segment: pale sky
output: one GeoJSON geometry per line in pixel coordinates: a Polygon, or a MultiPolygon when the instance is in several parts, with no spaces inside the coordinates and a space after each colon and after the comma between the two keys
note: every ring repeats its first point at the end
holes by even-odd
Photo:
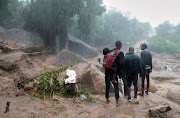
{"type": "Polygon", "coordinates": [[[141,21],[145,21],[143,22],[149,21],[152,26],[155,27],[162,23],[166,20],[168,20],[172,23],[175,24],[180,23],[180,0],[103,0],[105,5],[106,5],[108,9],[112,7],[116,8],[121,11],[124,12],[130,11],[128,12],[130,12],[132,16],[134,16],[141,21]]]}

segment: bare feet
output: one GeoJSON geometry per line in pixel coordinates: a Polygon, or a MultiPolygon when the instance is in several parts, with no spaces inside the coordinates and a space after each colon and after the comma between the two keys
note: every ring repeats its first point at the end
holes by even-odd
{"type": "Polygon", "coordinates": [[[113,83],[117,83],[117,81],[115,80],[110,81],[113,83]]]}
{"type": "Polygon", "coordinates": [[[121,102],[120,104],[118,100],[116,100],[116,101],[116,106],[118,106],[122,104],[121,102]]]}
{"type": "Polygon", "coordinates": [[[109,104],[110,102],[111,101],[107,99],[106,102],[106,104],[109,104]]]}

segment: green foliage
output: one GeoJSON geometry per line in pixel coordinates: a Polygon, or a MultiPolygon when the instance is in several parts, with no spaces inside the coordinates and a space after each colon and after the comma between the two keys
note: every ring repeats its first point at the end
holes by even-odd
{"type": "MultiPolygon", "coordinates": [[[[64,80],[60,82],[58,79],[58,75],[59,77],[60,73],[65,72],[68,68],[68,66],[63,67],[62,65],[61,67],[59,67],[50,72],[45,72],[40,74],[40,76],[38,76],[34,77],[35,86],[39,87],[38,88],[38,94],[33,95],[32,97],[32,99],[34,99],[33,97],[35,97],[42,98],[46,96],[51,97],[55,94],[58,95],[66,97],[75,98],[79,97],[82,94],[86,96],[87,98],[86,102],[91,102],[95,103],[95,100],[91,97],[89,95],[88,91],[85,90],[85,85],[79,85],[78,90],[77,92],[76,85],[74,84],[65,84],[65,82],[64,80]]],[[[67,75],[63,78],[66,79],[68,77],[67,75]]],[[[44,71],[46,71],[46,67],[44,67],[44,71]]],[[[75,100],[74,103],[77,103],[77,100],[75,100]]]]}
{"type": "Polygon", "coordinates": [[[173,24],[170,24],[169,21],[165,21],[165,22],[157,26],[159,27],[156,27],[156,33],[159,34],[167,34],[172,33],[174,28],[173,24]]]}
{"type": "MultiPolygon", "coordinates": [[[[164,52],[171,53],[179,53],[180,51],[180,47],[179,49],[180,43],[179,44],[175,42],[170,38],[174,36],[160,35],[161,34],[157,35],[151,38],[149,42],[149,50],[160,53],[164,52]]],[[[177,37],[179,41],[180,41],[180,38],[178,37],[177,37]]]]}
{"type": "Polygon", "coordinates": [[[174,25],[169,23],[169,21],[165,21],[165,22],[159,25],[156,29],[157,35],[151,38],[150,40],[149,49],[156,52],[163,53],[161,52],[174,53],[180,53],[180,25],[174,26],[174,25]]]}
{"type": "Polygon", "coordinates": [[[24,4],[25,2],[24,1],[14,0],[0,0],[0,25],[5,25],[3,26],[9,25],[7,26],[13,27],[18,26],[23,24],[23,20],[22,15],[25,5],[24,4]]]}
{"type": "Polygon", "coordinates": [[[10,13],[8,7],[8,3],[9,5],[10,0],[0,0],[0,21],[1,19],[0,25],[4,25],[4,21],[8,16],[10,13]]]}
{"type": "MultiPolygon", "coordinates": [[[[101,16],[97,17],[97,18],[95,21],[94,27],[91,31],[91,34],[89,34],[91,38],[92,39],[90,43],[91,43],[98,46],[103,46],[105,45],[109,47],[114,47],[114,43],[116,40],[120,40],[127,43],[129,47],[131,45],[132,45],[138,41],[141,40],[147,39],[149,34],[150,33],[152,28],[148,22],[146,23],[142,23],[140,22],[136,19],[129,19],[120,12],[115,10],[111,10],[101,16]]],[[[69,28],[70,33],[74,35],[79,38],[82,38],[78,36],[78,32],[75,30],[77,27],[77,23],[73,25],[71,26],[73,27],[69,28]]],[[[77,20],[75,17],[74,21],[77,22],[77,20]]]]}
{"type": "Polygon", "coordinates": [[[59,93],[59,95],[63,95],[65,97],[72,97],[70,98],[77,97],[78,96],[78,92],[77,91],[75,88],[75,84],[68,84],[66,85],[64,81],[63,81],[61,85],[61,89],[59,93]]]}
{"type": "Polygon", "coordinates": [[[60,73],[61,73],[67,70],[68,66],[64,66],[66,67],[60,67],[51,72],[49,72],[41,73],[41,74],[38,79],[36,84],[38,85],[38,91],[40,95],[46,94],[44,95],[49,95],[51,96],[54,91],[55,93],[60,91],[60,87],[59,80],[57,79],[60,73]]]}
{"type": "Polygon", "coordinates": [[[129,44],[130,45],[132,45],[138,41],[141,40],[147,39],[147,37],[150,31],[151,31],[151,27],[149,23],[142,23],[140,22],[136,19],[129,19],[123,15],[123,14],[118,11],[113,11],[113,10],[106,13],[99,19],[98,24],[99,28],[97,30],[101,32],[99,33],[103,35],[96,34],[95,36],[97,40],[97,42],[102,43],[103,41],[105,45],[109,44],[114,46],[114,42],[117,40],[122,40],[120,41],[125,42],[129,44]]]}
{"type": "MultiPolygon", "coordinates": [[[[39,33],[45,40],[46,45],[49,46],[53,46],[55,42],[55,37],[58,35],[62,41],[61,40],[61,44],[64,43],[67,37],[67,27],[73,24],[73,19],[76,15],[78,22],[78,28],[81,36],[85,36],[90,33],[93,25],[94,20],[97,15],[101,15],[105,10],[104,6],[102,6],[102,0],[34,0],[36,1],[31,1],[27,7],[26,7],[24,12],[24,16],[26,27],[27,28],[35,31],[39,33]]],[[[90,40],[89,38],[86,39],[90,40]]]]}

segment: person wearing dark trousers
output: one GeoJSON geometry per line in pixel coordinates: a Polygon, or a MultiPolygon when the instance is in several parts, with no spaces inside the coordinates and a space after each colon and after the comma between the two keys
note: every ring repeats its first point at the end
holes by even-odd
{"type": "MultiPolygon", "coordinates": [[[[106,101],[107,105],[110,101],[109,100],[109,96],[110,82],[111,82],[113,83],[115,90],[116,106],[120,105],[119,104],[118,99],[119,101],[119,89],[118,80],[118,76],[120,76],[120,72],[119,70],[121,66],[120,65],[120,61],[123,56],[124,58],[124,53],[122,52],[120,52],[114,61],[114,63],[111,69],[107,70],[105,70],[105,76],[106,92],[106,101]],[[112,80],[114,77],[116,82],[113,82],[112,81],[112,80]]],[[[115,44],[116,48],[112,50],[110,50],[107,48],[106,47],[103,51],[103,55],[105,55],[110,52],[114,50],[118,49],[120,50],[122,46],[122,45],[121,41],[116,41],[115,44]]],[[[123,66],[123,59],[121,63],[123,66]]]]}
{"type": "Polygon", "coordinates": [[[123,68],[124,64],[124,53],[122,52],[121,51],[117,58],[117,62],[116,62],[118,66],[117,67],[117,72],[120,79],[122,79],[122,80],[124,84],[124,96],[127,96],[128,94],[127,88],[128,90],[127,86],[127,82],[125,78],[124,66],[123,68]]]}
{"type": "Polygon", "coordinates": [[[141,65],[140,58],[139,56],[134,54],[134,48],[132,47],[129,48],[129,53],[127,53],[124,59],[124,68],[127,82],[128,86],[128,100],[130,103],[131,99],[131,86],[133,82],[134,88],[134,99],[137,99],[138,85],[137,86],[138,82],[138,74],[141,74],[141,65]]]}
{"type": "MultiPolygon", "coordinates": [[[[121,78],[124,84],[124,96],[127,96],[128,91],[126,90],[128,89],[127,86],[127,82],[125,78],[124,67],[123,68],[124,64],[124,53],[121,51],[118,55],[116,59],[115,58],[115,62],[117,66],[117,74],[120,80],[121,78]]],[[[116,41],[115,46],[116,44],[116,48],[115,49],[119,48],[120,50],[122,46],[122,43],[120,41],[116,41]]]]}
{"type": "Polygon", "coordinates": [[[142,91],[140,95],[143,96],[144,96],[144,84],[146,78],[147,84],[147,89],[146,94],[148,95],[150,84],[150,72],[152,72],[152,56],[150,52],[148,51],[147,50],[147,43],[146,45],[145,43],[141,45],[141,50],[142,50],[141,54],[141,58],[142,70],[142,88],[141,92],[142,91]]]}
{"type": "MultiPolygon", "coordinates": [[[[111,70],[105,70],[105,78],[106,92],[105,94],[106,100],[107,105],[110,101],[109,100],[109,94],[110,86],[113,74],[113,71],[111,70]]],[[[115,91],[115,99],[118,100],[119,98],[119,88],[118,83],[112,83],[114,87],[115,91]]],[[[116,76],[115,80],[118,82],[118,78],[116,76]]]]}

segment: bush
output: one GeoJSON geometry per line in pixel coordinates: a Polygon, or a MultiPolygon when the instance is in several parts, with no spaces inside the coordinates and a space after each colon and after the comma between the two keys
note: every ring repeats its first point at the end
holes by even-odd
{"type": "Polygon", "coordinates": [[[164,52],[173,54],[174,53],[178,53],[180,52],[179,45],[179,44],[172,40],[175,40],[171,38],[173,36],[163,35],[158,34],[158,35],[152,37],[149,42],[149,50],[159,53],[163,53],[164,52]]]}
{"type": "MultiPolygon", "coordinates": [[[[78,97],[82,94],[86,96],[87,96],[87,102],[95,102],[95,100],[91,97],[89,95],[88,91],[85,90],[85,86],[83,85],[78,85],[78,91],[76,88],[76,84],[65,84],[65,80],[61,81],[58,80],[58,75],[59,77],[60,73],[64,72],[70,67],[66,66],[65,67],[61,66],[59,67],[50,72],[47,72],[42,73],[38,76],[34,77],[34,83],[38,88],[38,93],[35,95],[38,96],[40,98],[45,98],[45,96],[52,98],[54,94],[57,95],[64,96],[62,97],[74,98],[78,97]]],[[[65,75],[64,79],[68,77],[69,76],[65,75]]],[[[46,71],[46,67],[43,69],[46,71]]]]}

